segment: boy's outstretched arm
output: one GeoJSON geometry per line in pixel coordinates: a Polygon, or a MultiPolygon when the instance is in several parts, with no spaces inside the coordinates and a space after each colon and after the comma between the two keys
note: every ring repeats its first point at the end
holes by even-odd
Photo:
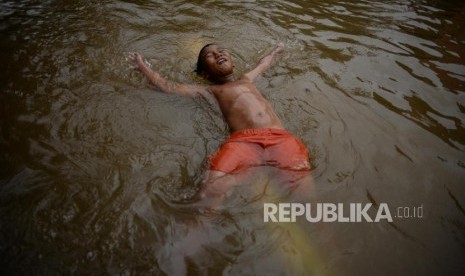
{"type": "Polygon", "coordinates": [[[136,69],[142,72],[148,79],[151,83],[161,90],[168,93],[173,93],[180,94],[188,96],[196,96],[200,94],[204,95],[209,93],[208,86],[180,84],[171,82],[162,77],[158,73],[154,71],[145,63],[142,55],[138,53],[130,53],[127,59],[130,64],[136,69]]]}
{"type": "Polygon", "coordinates": [[[280,43],[271,53],[261,59],[254,69],[243,75],[245,77],[251,81],[254,81],[255,78],[269,68],[270,68],[275,58],[279,53],[283,51],[284,47],[282,43],[280,43]]]}

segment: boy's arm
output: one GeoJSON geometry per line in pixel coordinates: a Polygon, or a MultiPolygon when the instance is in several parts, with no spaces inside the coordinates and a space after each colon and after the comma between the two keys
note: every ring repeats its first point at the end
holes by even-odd
{"type": "Polygon", "coordinates": [[[153,71],[144,61],[144,58],[138,53],[131,53],[128,57],[128,61],[134,68],[139,70],[147,77],[150,82],[161,90],[167,93],[174,93],[189,96],[196,96],[200,94],[204,95],[209,93],[208,87],[199,85],[188,85],[171,82],[162,77],[158,73],[153,71]]]}
{"type": "Polygon", "coordinates": [[[271,53],[261,59],[255,68],[244,75],[244,77],[248,78],[250,81],[254,81],[255,78],[269,68],[270,68],[276,56],[284,49],[283,44],[279,44],[271,53]]]}

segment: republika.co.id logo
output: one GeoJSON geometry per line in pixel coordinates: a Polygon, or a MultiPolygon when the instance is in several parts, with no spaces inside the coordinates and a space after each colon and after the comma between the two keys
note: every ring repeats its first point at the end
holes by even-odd
{"type": "Polygon", "coordinates": [[[304,204],[300,203],[264,203],[263,218],[265,222],[295,222],[297,218],[301,217],[312,223],[317,222],[378,222],[383,221],[392,222],[394,218],[404,219],[411,218],[423,218],[423,205],[416,207],[399,207],[395,208],[395,212],[392,213],[387,203],[380,203],[376,209],[371,202],[365,204],[359,203],[352,203],[348,204],[338,203],[317,203],[313,204],[309,203],[304,204]],[[370,208],[375,208],[375,216],[369,214],[370,208]]]}

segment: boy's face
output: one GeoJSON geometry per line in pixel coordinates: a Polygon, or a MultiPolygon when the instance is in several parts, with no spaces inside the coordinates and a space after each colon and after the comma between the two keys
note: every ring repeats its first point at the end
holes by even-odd
{"type": "Polygon", "coordinates": [[[225,49],[220,46],[214,44],[209,46],[203,50],[202,56],[205,66],[205,72],[209,78],[215,78],[225,76],[232,74],[233,70],[233,63],[230,55],[225,49]]]}

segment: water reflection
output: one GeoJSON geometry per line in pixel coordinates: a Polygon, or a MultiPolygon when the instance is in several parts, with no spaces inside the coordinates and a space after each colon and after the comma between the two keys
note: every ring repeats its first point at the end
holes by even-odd
{"type": "MultiPolygon", "coordinates": [[[[247,2],[187,1],[1,1],[0,6],[0,58],[4,69],[0,77],[0,197],[2,274],[156,274],[173,272],[184,261],[184,268],[194,273],[265,274],[298,274],[322,265],[326,272],[335,274],[384,273],[421,274],[458,274],[463,268],[464,189],[462,184],[465,174],[464,94],[465,66],[464,5],[459,1],[413,1],[381,1],[297,1],[247,2]],[[221,42],[230,49],[240,72],[250,69],[258,59],[278,42],[286,42],[286,54],[257,83],[288,129],[304,141],[311,151],[316,200],[320,202],[387,202],[391,207],[424,205],[426,218],[419,220],[396,220],[391,224],[304,224],[297,227],[263,224],[260,201],[252,201],[257,194],[245,189],[236,193],[226,211],[212,221],[193,206],[179,203],[196,193],[206,160],[229,135],[218,108],[204,99],[194,100],[161,94],[152,90],[141,76],[127,68],[124,57],[128,51],[142,51],[165,77],[180,82],[201,82],[193,72],[197,50],[211,40],[221,42]],[[190,236],[198,238],[205,247],[184,247],[190,236]]],[[[258,177],[249,187],[260,187],[264,180],[258,177]]]]}

